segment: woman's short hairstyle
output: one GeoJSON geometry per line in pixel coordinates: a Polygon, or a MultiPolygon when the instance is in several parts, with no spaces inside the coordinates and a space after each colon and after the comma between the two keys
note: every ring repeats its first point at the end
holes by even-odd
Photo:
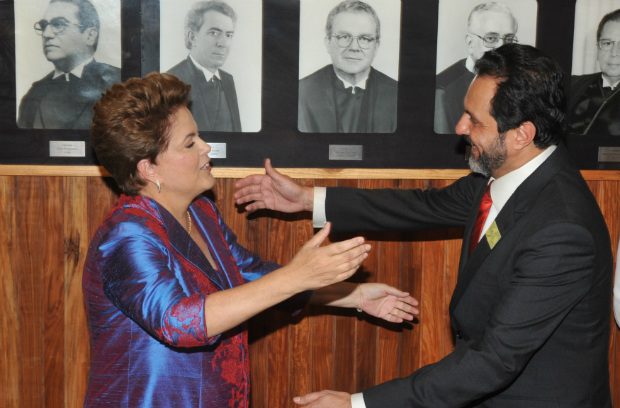
{"type": "Polygon", "coordinates": [[[160,73],[152,73],[143,78],[132,78],[123,83],[117,83],[105,92],[102,97],[94,106],[94,113],[90,131],[91,141],[97,158],[101,164],[114,178],[122,192],[129,195],[137,195],[146,182],[139,174],[137,166],[141,159],[147,159],[155,164],[158,156],[167,149],[170,138],[171,118],[179,109],[188,105],[189,100],[190,86],[170,74],[160,73]]]}

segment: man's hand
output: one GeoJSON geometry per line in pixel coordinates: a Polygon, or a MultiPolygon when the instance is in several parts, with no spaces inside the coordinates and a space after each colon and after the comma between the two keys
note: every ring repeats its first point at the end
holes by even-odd
{"type": "Polygon", "coordinates": [[[277,171],[271,166],[270,159],[265,159],[265,165],[266,175],[250,175],[235,183],[235,187],[237,191],[234,195],[237,204],[251,203],[245,206],[248,212],[253,212],[257,210],[266,208],[289,213],[303,211],[312,211],[314,197],[313,188],[299,185],[288,176],[282,174],[277,171]]]}
{"type": "Polygon", "coordinates": [[[310,393],[300,397],[295,397],[294,401],[296,404],[305,406],[309,408],[351,408],[351,395],[347,393],[327,390],[311,393],[310,393]]]}

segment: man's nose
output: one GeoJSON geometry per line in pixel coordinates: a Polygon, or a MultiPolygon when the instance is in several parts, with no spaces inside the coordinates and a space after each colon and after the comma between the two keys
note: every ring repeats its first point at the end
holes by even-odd
{"type": "Polygon", "coordinates": [[[460,119],[455,127],[455,130],[456,134],[461,135],[468,135],[469,133],[469,128],[468,124],[467,115],[466,113],[463,113],[460,119]]]}
{"type": "Polygon", "coordinates": [[[359,37],[353,37],[350,44],[349,45],[348,49],[353,50],[359,50],[361,49],[359,45],[358,38],[359,37]]]}
{"type": "Polygon", "coordinates": [[[615,41],[611,49],[610,54],[613,56],[620,56],[620,41],[615,41]]]}
{"type": "Polygon", "coordinates": [[[223,34],[218,37],[216,44],[219,47],[224,47],[229,45],[230,39],[225,35],[223,34]]]}
{"type": "Polygon", "coordinates": [[[48,24],[45,28],[42,33],[42,37],[47,38],[52,38],[56,36],[52,29],[52,25],[50,24],[48,24]]]}

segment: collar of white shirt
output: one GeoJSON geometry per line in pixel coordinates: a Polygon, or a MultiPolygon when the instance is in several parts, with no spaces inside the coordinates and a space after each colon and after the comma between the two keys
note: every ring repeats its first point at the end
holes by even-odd
{"type": "Polygon", "coordinates": [[[366,84],[369,74],[368,72],[365,77],[361,78],[356,84],[352,84],[341,77],[337,74],[336,74],[338,78],[343,84],[345,89],[347,89],[353,87],[357,87],[365,90],[366,88],[366,84]]]}
{"type": "Polygon", "coordinates": [[[468,56],[465,63],[466,68],[471,72],[474,73],[475,62],[471,56],[468,56]]]}
{"type": "Polygon", "coordinates": [[[495,208],[499,212],[519,186],[553,153],[558,146],[552,145],[547,148],[537,156],[521,167],[495,180],[495,181],[491,186],[491,197],[495,208]]]}
{"type": "Polygon", "coordinates": [[[617,81],[613,84],[611,84],[605,75],[601,75],[602,77],[602,86],[605,87],[609,87],[613,90],[615,90],[618,85],[620,84],[620,80],[617,81]]]}
{"type": "Polygon", "coordinates": [[[492,204],[479,238],[478,239],[482,238],[508,200],[520,185],[553,153],[557,147],[555,144],[545,149],[544,151],[524,165],[517,169],[497,179],[491,177],[489,181],[495,180],[490,188],[490,192],[492,200],[492,204]]]}
{"type": "Polygon", "coordinates": [[[72,74],[79,78],[81,78],[83,74],[84,67],[88,64],[94,60],[94,57],[91,57],[76,67],[68,73],[66,73],[57,69],[55,69],[53,77],[53,79],[55,79],[60,76],[63,75],[67,78],[69,74],[72,74]]]}
{"type": "Polygon", "coordinates": [[[221,79],[220,74],[218,69],[217,68],[215,72],[212,72],[201,65],[190,55],[189,56],[191,60],[197,68],[201,70],[203,73],[207,82],[213,78],[214,77],[218,77],[216,78],[221,79]]]}

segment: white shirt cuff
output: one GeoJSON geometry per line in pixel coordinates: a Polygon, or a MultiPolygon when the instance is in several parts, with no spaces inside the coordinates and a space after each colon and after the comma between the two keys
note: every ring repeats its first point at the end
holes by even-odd
{"type": "Polygon", "coordinates": [[[326,191],[326,187],[314,187],[313,221],[313,228],[323,228],[327,222],[326,217],[325,209],[326,191]]]}
{"type": "Polygon", "coordinates": [[[352,408],[366,408],[362,393],[351,394],[351,404],[352,408]]]}

